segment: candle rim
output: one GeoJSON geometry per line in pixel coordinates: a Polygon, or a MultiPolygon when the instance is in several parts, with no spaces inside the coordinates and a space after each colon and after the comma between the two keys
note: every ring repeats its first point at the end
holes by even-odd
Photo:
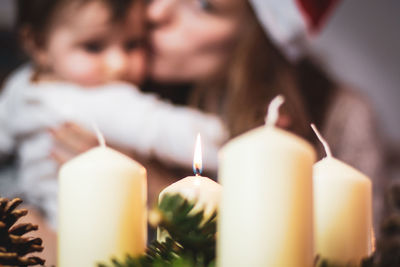
{"type": "Polygon", "coordinates": [[[334,157],[325,157],[319,161],[314,164],[313,168],[316,169],[322,168],[331,163],[336,164],[340,167],[335,169],[337,169],[341,171],[345,169],[351,171],[352,175],[353,176],[358,177],[362,177],[363,181],[365,179],[369,181],[372,185],[372,182],[370,178],[365,174],[355,167],[341,160],[334,157]]]}
{"type": "Polygon", "coordinates": [[[126,162],[130,165],[135,168],[140,168],[143,173],[147,174],[147,170],[146,169],[141,163],[130,157],[118,151],[107,146],[103,147],[101,146],[97,146],[85,152],[80,154],[64,163],[60,168],[59,173],[64,172],[64,169],[69,169],[71,165],[72,166],[76,164],[83,159],[89,158],[92,157],[92,154],[99,153],[98,150],[102,153],[107,153],[119,158],[126,162]]]}
{"type": "Polygon", "coordinates": [[[262,125],[239,135],[233,138],[228,142],[220,149],[220,153],[227,149],[229,147],[237,142],[239,142],[243,139],[248,138],[246,137],[253,136],[268,133],[278,132],[283,134],[290,138],[292,138],[298,141],[298,143],[301,143],[303,147],[307,147],[307,149],[313,151],[314,155],[316,155],[316,153],[314,145],[310,142],[304,138],[296,134],[281,128],[277,127],[266,127],[262,125]]]}
{"type": "Polygon", "coordinates": [[[159,201],[165,195],[171,193],[173,194],[177,192],[179,193],[179,187],[181,184],[184,185],[187,183],[194,183],[193,179],[200,179],[200,183],[198,186],[205,184],[212,186],[211,185],[215,186],[215,190],[222,190],[222,185],[216,181],[208,177],[202,176],[187,176],[169,185],[162,190],[159,194],[159,201]]]}

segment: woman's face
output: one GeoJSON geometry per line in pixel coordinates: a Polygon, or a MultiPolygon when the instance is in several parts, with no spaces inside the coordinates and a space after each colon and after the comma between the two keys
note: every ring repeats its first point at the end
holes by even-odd
{"type": "Polygon", "coordinates": [[[240,35],[241,27],[247,8],[245,0],[152,0],[148,10],[148,18],[152,26],[150,37],[150,41],[152,49],[152,59],[150,73],[154,80],[162,82],[207,82],[221,72],[229,59],[235,44],[240,35]]]}

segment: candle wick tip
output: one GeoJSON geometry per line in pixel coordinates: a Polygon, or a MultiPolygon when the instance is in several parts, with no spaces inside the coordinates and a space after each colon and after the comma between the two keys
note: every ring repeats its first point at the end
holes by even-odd
{"type": "Polygon", "coordinates": [[[332,158],[332,153],[328,143],[323,137],[322,135],[317,128],[315,124],[312,123],[311,126],[312,129],[316,135],[318,139],[322,144],[326,153],[326,158],[332,158]]]}
{"type": "Polygon", "coordinates": [[[284,96],[282,95],[277,95],[270,103],[268,109],[267,115],[265,119],[265,124],[268,126],[275,126],[279,118],[279,111],[280,107],[284,104],[285,100],[284,96]]]}
{"type": "Polygon", "coordinates": [[[201,176],[202,170],[196,166],[196,167],[193,168],[193,173],[194,171],[195,176],[201,176]]]}
{"type": "Polygon", "coordinates": [[[96,134],[98,142],[101,147],[106,147],[105,139],[101,132],[100,131],[96,123],[94,123],[93,121],[92,126],[96,134]]]}

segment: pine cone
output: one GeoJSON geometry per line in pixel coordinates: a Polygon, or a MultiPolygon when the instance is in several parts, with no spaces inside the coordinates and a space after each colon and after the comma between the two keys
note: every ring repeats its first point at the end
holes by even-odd
{"type": "Polygon", "coordinates": [[[20,218],[26,215],[28,211],[25,209],[20,209],[16,210],[17,206],[21,204],[22,200],[18,198],[11,200],[0,198],[0,266],[6,265],[7,266],[22,266],[43,265],[46,261],[38,257],[26,256],[30,253],[35,252],[40,252],[43,250],[42,241],[40,238],[26,237],[22,236],[25,234],[38,229],[38,226],[30,223],[23,223],[14,225],[18,220],[20,218]]]}

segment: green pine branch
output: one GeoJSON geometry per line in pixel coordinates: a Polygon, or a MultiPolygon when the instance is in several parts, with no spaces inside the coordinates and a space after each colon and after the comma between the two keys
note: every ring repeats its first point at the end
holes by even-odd
{"type": "Polygon", "coordinates": [[[189,201],[180,195],[165,195],[158,207],[153,213],[157,219],[153,226],[168,234],[164,241],[154,241],[148,246],[145,254],[138,257],[127,256],[122,262],[115,259],[111,260],[111,265],[99,264],[98,267],[189,267],[214,267],[216,244],[216,221],[217,215],[215,211],[209,218],[205,218],[203,210],[199,211],[194,211],[195,203],[189,201]]]}
{"type": "MultiPolygon", "coordinates": [[[[111,265],[100,264],[99,267],[215,267],[216,233],[216,225],[217,213],[206,219],[203,211],[194,212],[194,202],[190,202],[179,195],[166,195],[153,213],[156,223],[153,222],[153,226],[157,227],[168,234],[164,241],[154,241],[149,245],[145,254],[138,257],[127,256],[123,261],[112,260],[111,265]]],[[[391,188],[389,201],[392,207],[391,214],[384,219],[380,229],[381,237],[377,244],[377,251],[370,257],[365,259],[360,263],[353,263],[341,264],[328,261],[322,257],[316,260],[315,267],[395,267],[400,266],[400,183],[391,188]]]]}

